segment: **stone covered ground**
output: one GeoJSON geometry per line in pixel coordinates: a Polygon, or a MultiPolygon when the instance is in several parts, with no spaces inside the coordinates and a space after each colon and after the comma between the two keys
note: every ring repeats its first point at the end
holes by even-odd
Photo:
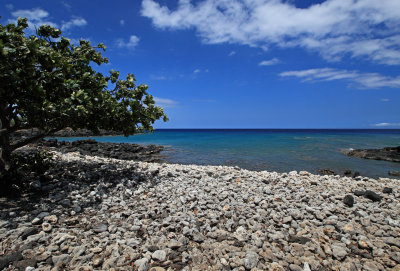
{"type": "Polygon", "coordinates": [[[0,270],[226,270],[400,270],[400,209],[399,194],[400,180],[383,178],[378,180],[360,177],[321,176],[302,171],[285,173],[255,172],[231,167],[182,165],[128,161],[85,155],[75,152],[65,153],[55,152],[53,166],[41,181],[33,181],[32,186],[41,194],[14,200],[2,198],[0,202],[0,270]]]}

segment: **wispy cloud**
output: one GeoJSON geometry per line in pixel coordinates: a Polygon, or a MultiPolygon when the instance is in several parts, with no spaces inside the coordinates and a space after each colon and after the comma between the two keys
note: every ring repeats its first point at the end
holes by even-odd
{"type": "Polygon", "coordinates": [[[195,74],[200,73],[202,71],[200,69],[196,69],[192,72],[195,74]]]}
{"type": "Polygon", "coordinates": [[[319,52],[324,58],[333,61],[338,61],[345,55],[355,58],[368,59],[373,62],[391,65],[400,65],[400,11],[400,1],[396,0],[375,1],[371,0],[331,0],[311,5],[306,8],[298,8],[294,5],[294,1],[270,0],[245,1],[241,0],[204,0],[200,1],[180,0],[176,9],[172,10],[154,0],[142,0],[141,15],[150,18],[155,26],[162,29],[195,29],[203,42],[208,44],[229,43],[243,44],[267,49],[271,46],[288,47],[301,47],[311,51],[319,52]]]}
{"type": "Polygon", "coordinates": [[[174,100],[170,99],[157,97],[153,97],[154,101],[155,101],[157,106],[165,107],[165,108],[169,107],[173,107],[179,104],[178,103],[178,102],[174,100]]]}
{"type": "Polygon", "coordinates": [[[343,80],[347,81],[352,85],[358,88],[362,88],[366,89],[387,87],[392,88],[400,88],[400,76],[394,77],[385,76],[378,73],[362,73],[358,71],[352,71],[329,68],[316,68],[318,69],[313,69],[290,71],[286,71],[279,74],[282,77],[295,77],[300,78],[304,81],[328,81],[343,80]]]}
{"type": "Polygon", "coordinates": [[[87,25],[87,21],[83,18],[79,17],[75,18],[74,18],[69,21],[65,22],[61,25],[61,29],[65,31],[70,29],[71,28],[76,26],[78,27],[87,25]]]}
{"type": "Polygon", "coordinates": [[[261,61],[259,64],[259,66],[269,66],[277,64],[281,61],[280,60],[276,58],[273,58],[273,59],[261,61]]]}
{"type": "Polygon", "coordinates": [[[61,1],[61,3],[64,7],[65,8],[69,11],[71,11],[72,7],[71,4],[68,3],[64,1],[61,1]]]}
{"type": "Polygon", "coordinates": [[[6,4],[5,7],[9,10],[11,10],[15,7],[11,4],[6,4]]]}
{"type": "Polygon", "coordinates": [[[231,51],[228,55],[228,56],[232,56],[236,54],[236,51],[231,51]]]}
{"type": "Polygon", "coordinates": [[[380,100],[380,101],[384,102],[388,102],[391,101],[387,98],[383,98],[381,99],[380,100]]]}
{"type": "MultiPolygon", "coordinates": [[[[59,27],[58,24],[52,21],[49,12],[40,8],[34,8],[32,9],[18,10],[11,12],[13,19],[7,20],[11,23],[16,23],[18,17],[24,17],[28,19],[29,28],[28,26],[28,32],[34,32],[36,27],[37,28],[42,25],[49,25],[53,27],[59,27]]],[[[61,27],[62,30],[68,30],[73,27],[78,27],[82,26],[87,25],[87,21],[83,18],[79,17],[75,17],[68,21],[62,22],[61,27]]]]}
{"type": "Polygon", "coordinates": [[[134,49],[138,44],[140,40],[137,36],[133,35],[131,35],[128,41],[129,42],[124,42],[124,40],[122,39],[117,40],[117,46],[121,48],[123,48],[134,49]]]}
{"type": "Polygon", "coordinates": [[[120,21],[120,25],[123,26],[125,25],[125,22],[122,18],[120,21]]]}
{"type": "Polygon", "coordinates": [[[53,27],[58,27],[57,24],[49,20],[49,13],[46,11],[40,8],[32,8],[34,9],[26,10],[18,10],[11,12],[12,17],[14,17],[14,19],[9,19],[8,22],[11,23],[16,23],[18,17],[23,17],[28,19],[28,32],[32,33],[33,31],[34,33],[35,29],[42,25],[49,25],[53,27]]]}
{"type": "Polygon", "coordinates": [[[384,123],[380,123],[372,124],[372,126],[379,127],[396,127],[400,126],[400,123],[390,123],[382,122],[384,123]]]}
{"type": "Polygon", "coordinates": [[[152,75],[151,78],[153,80],[172,80],[172,76],[158,75],[152,75]]]}

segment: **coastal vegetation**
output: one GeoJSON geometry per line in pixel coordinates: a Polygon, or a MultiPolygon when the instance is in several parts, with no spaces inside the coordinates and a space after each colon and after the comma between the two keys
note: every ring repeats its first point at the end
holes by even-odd
{"type": "Polygon", "coordinates": [[[16,24],[0,25],[0,173],[4,180],[12,165],[12,153],[19,148],[67,127],[74,129],[85,128],[96,133],[101,129],[116,131],[126,136],[140,132],[153,130],[153,123],[159,119],[168,120],[162,108],[156,105],[152,95],[147,92],[148,86],[144,84],[136,85],[134,74],[127,74],[125,79],[121,79],[118,71],[111,71],[109,75],[104,75],[93,68],[94,64],[100,65],[108,63],[108,59],[102,56],[101,51],[105,51],[106,46],[101,43],[93,47],[88,40],[80,40],[77,46],[69,39],[61,36],[61,30],[44,24],[38,28],[35,35],[27,36],[28,22],[26,18],[19,18],[16,24]],[[30,136],[26,136],[15,142],[11,139],[12,134],[18,130],[34,128],[36,132],[30,136]]]}

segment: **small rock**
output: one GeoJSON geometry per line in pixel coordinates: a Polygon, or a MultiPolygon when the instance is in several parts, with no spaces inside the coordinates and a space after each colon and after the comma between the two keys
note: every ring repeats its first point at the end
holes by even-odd
{"type": "Polygon", "coordinates": [[[332,253],[335,258],[339,260],[342,260],[343,259],[347,256],[347,252],[345,248],[340,246],[334,245],[332,247],[332,253]]]}
{"type": "Polygon", "coordinates": [[[374,192],[370,190],[366,190],[368,191],[365,191],[364,197],[369,199],[373,201],[374,202],[381,201],[381,196],[374,192]]]}
{"type": "Polygon", "coordinates": [[[25,229],[21,235],[22,240],[25,240],[28,236],[33,235],[38,233],[38,229],[34,227],[29,227],[25,229]]]}
{"type": "Polygon", "coordinates": [[[46,222],[42,224],[42,228],[44,232],[50,232],[52,229],[52,225],[46,222]]]}
{"type": "Polygon", "coordinates": [[[349,207],[353,207],[354,203],[354,197],[350,195],[346,195],[343,200],[344,204],[348,206],[349,207]]]}
{"type": "Polygon", "coordinates": [[[166,260],[166,252],[163,250],[155,250],[157,251],[153,252],[152,257],[154,260],[162,262],[166,260]]]}
{"type": "Polygon", "coordinates": [[[52,224],[56,224],[58,220],[57,216],[55,215],[50,215],[45,217],[44,216],[44,221],[48,222],[52,224]]]}
{"type": "Polygon", "coordinates": [[[56,256],[52,256],[52,261],[54,265],[68,264],[69,263],[71,258],[70,259],[70,255],[66,254],[61,254],[63,255],[56,256]]]}
{"type": "Polygon", "coordinates": [[[365,193],[365,191],[359,190],[355,190],[354,193],[356,196],[363,196],[365,193]]]}
{"type": "Polygon", "coordinates": [[[71,205],[71,200],[69,199],[64,199],[60,201],[59,204],[66,208],[70,207],[71,205]]]}
{"type": "Polygon", "coordinates": [[[100,233],[104,232],[108,230],[108,225],[103,223],[101,224],[99,224],[93,227],[93,231],[96,233],[100,233]]]}
{"type": "Polygon", "coordinates": [[[93,266],[96,267],[100,266],[104,261],[104,259],[101,255],[97,254],[93,257],[93,266]]]}
{"type": "Polygon", "coordinates": [[[181,243],[175,240],[170,240],[167,245],[169,248],[173,249],[177,249],[181,247],[182,245],[181,243]]]}
{"type": "Polygon", "coordinates": [[[40,224],[41,220],[41,219],[37,217],[35,218],[31,221],[31,224],[34,225],[40,224]]]}
{"type": "Polygon", "coordinates": [[[30,185],[32,189],[39,191],[41,190],[42,186],[40,180],[36,180],[32,181],[30,185]]]}
{"type": "Polygon", "coordinates": [[[253,268],[257,266],[259,259],[259,258],[258,254],[252,251],[248,251],[244,260],[244,265],[247,270],[251,270],[253,268]]]}
{"type": "Polygon", "coordinates": [[[311,271],[311,269],[308,263],[306,262],[304,263],[304,267],[303,271],[311,271]]]}
{"type": "Polygon", "coordinates": [[[33,271],[36,269],[33,267],[29,266],[25,268],[25,271],[33,271]]]}
{"type": "Polygon", "coordinates": [[[303,269],[298,265],[294,264],[290,264],[289,266],[289,270],[292,271],[303,271],[303,269]]]}
{"type": "Polygon", "coordinates": [[[294,235],[290,235],[289,238],[288,242],[293,243],[305,244],[310,241],[312,240],[308,238],[303,236],[299,237],[294,235]]]}
{"type": "Polygon", "coordinates": [[[138,269],[136,270],[141,271],[147,271],[148,269],[148,264],[149,260],[147,258],[143,258],[135,261],[135,267],[136,265],[138,269]]]}
{"type": "Polygon", "coordinates": [[[393,193],[393,189],[388,187],[384,187],[383,192],[384,193],[389,194],[393,193]]]}

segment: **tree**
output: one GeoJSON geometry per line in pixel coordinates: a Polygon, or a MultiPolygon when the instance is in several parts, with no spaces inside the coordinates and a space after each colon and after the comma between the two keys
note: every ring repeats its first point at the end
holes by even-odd
{"type": "Polygon", "coordinates": [[[46,25],[40,26],[34,35],[27,37],[25,31],[28,26],[27,19],[19,17],[17,24],[0,25],[0,170],[8,170],[10,166],[10,157],[12,152],[18,148],[42,138],[69,126],[74,129],[86,128],[96,133],[101,129],[110,130],[120,132],[127,136],[138,132],[149,131],[153,130],[152,124],[159,119],[168,120],[162,108],[156,106],[152,96],[147,93],[148,86],[144,84],[136,85],[134,74],[128,74],[124,80],[119,78],[119,71],[111,71],[109,76],[105,76],[91,67],[94,63],[98,65],[108,63],[108,59],[102,56],[99,49],[106,50],[105,44],[91,45],[89,41],[80,40],[80,46],[71,44],[69,39],[60,36],[61,30],[46,25]],[[39,129],[40,133],[32,137],[16,142],[10,142],[10,134],[20,129],[35,128],[39,129]]]}

